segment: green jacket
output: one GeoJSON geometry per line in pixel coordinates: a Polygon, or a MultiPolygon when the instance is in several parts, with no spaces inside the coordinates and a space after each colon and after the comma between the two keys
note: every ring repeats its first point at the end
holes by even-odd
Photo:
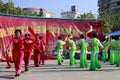
{"type": "Polygon", "coordinates": [[[91,50],[95,51],[99,51],[99,47],[103,48],[103,46],[100,42],[99,39],[96,38],[92,38],[90,41],[91,46],[91,50]]]}
{"type": "Polygon", "coordinates": [[[81,39],[77,41],[76,44],[80,44],[80,50],[87,50],[88,43],[84,40],[86,39],[81,39]]]}
{"type": "Polygon", "coordinates": [[[58,51],[59,50],[63,50],[63,46],[65,43],[65,42],[61,40],[57,40],[56,42],[58,51]]]}
{"type": "Polygon", "coordinates": [[[76,51],[76,45],[74,41],[69,39],[68,42],[69,42],[70,50],[71,51],[76,51]]]}
{"type": "Polygon", "coordinates": [[[114,47],[114,50],[119,51],[120,51],[120,40],[115,40],[117,41],[113,41],[111,44],[112,47],[114,47]]]}

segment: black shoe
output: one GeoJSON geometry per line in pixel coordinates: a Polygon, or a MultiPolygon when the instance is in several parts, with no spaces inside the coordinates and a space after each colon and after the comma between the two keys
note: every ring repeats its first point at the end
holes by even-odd
{"type": "Polygon", "coordinates": [[[62,65],[60,62],[58,65],[62,65]]]}
{"type": "Polygon", "coordinates": [[[91,71],[95,71],[97,69],[88,69],[91,71]]]}
{"type": "Polygon", "coordinates": [[[116,67],[119,67],[119,65],[116,65],[116,67]]]}
{"type": "Polygon", "coordinates": [[[115,64],[110,64],[113,65],[115,64]]]}
{"type": "Polygon", "coordinates": [[[26,68],[25,71],[28,71],[30,69],[26,68]]]}
{"type": "Polygon", "coordinates": [[[19,74],[14,75],[17,77],[21,75],[19,74]]]}
{"type": "Polygon", "coordinates": [[[40,67],[40,65],[35,65],[35,67],[40,67]]]}
{"type": "Polygon", "coordinates": [[[99,69],[101,69],[101,67],[96,67],[99,69]]]}

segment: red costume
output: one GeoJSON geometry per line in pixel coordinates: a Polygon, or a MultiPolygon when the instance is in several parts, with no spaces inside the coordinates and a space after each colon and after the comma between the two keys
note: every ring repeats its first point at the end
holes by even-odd
{"type": "Polygon", "coordinates": [[[45,57],[45,53],[44,55],[45,49],[45,45],[43,40],[40,40],[40,48],[41,52],[40,57],[40,64],[41,62],[43,66],[44,65],[45,57]]]}
{"type": "MultiPolygon", "coordinates": [[[[12,54],[13,58],[13,61],[15,66],[16,74],[20,75],[19,74],[21,73],[22,67],[22,63],[24,56],[24,46],[22,38],[18,37],[17,37],[13,38],[13,39],[11,43],[13,46],[12,54]]],[[[10,44],[9,49],[11,46],[10,44]]]]}
{"type": "Polygon", "coordinates": [[[30,65],[30,60],[31,58],[33,45],[34,41],[30,38],[25,38],[24,41],[24,51],[25,49],[24,53],[24,57],[25,67],[26,72],[27,71],[30,65]]]}
{"type": "Polygon", "coordinates": [[[36,48],[34,48],[34,63],[35,67],[39,67],[40,65],[40,40],[38,40],[37,39],[36,44],[39,48],[39,50],[36,48]]]}

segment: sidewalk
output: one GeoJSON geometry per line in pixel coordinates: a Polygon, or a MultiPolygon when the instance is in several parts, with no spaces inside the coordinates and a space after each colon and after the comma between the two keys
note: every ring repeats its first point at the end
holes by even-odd
{"type": "Polygon", "coordinates": [[[102,68],[97,70],[98,71],[89,71],[89,68],[85,69],[83,69],[79,68],[79,60],[76,62],[78,63],[77,66],[73,67],[70,67],[69,64],[69,60],[65,60],[63,63],[63,65],[60,65],[60,66],[56,64],[58,62],[55,60],[49,60],[48,62],[47,60],[45,65],[41,65],[41,67],[37,67],[39,68],[34,67],[33,62],[32,60],[31,63],[30,70],[28,72],[24,72],[24,64],[23,67],[23,71],[20,77],[14,77],[15,74],[13,66],[12,67],[11,69],[5,69],[6,63],[0,63],[0,80],[120,80],[120,67],[115,67],[115,65],[109,65],[109,63],[105,63],[101,62],[102,66],[102,68]]]}

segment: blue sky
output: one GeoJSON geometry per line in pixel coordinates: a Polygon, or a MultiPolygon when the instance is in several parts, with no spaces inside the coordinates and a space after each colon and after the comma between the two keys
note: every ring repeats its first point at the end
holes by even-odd
{"type": "MultiPolygon", "coordinates": [[[[89,12],[90,10],[95,14],[99,14],[97,12],[98,8],[97,3],[98,0],[11,0],[14,1],[16,8],[18,6],[22,8],[30,7],[31,8],[43,8],[50,11],[55,13],[57,17],[61,17],[60,14],[63,10],[64,11],[70,10],[71,5],[76,5],[78,9],[78,10],[81,14],[89,12]]],[[[2,1],[6,2],[9,0],[4,0],[2,1]]]]}

